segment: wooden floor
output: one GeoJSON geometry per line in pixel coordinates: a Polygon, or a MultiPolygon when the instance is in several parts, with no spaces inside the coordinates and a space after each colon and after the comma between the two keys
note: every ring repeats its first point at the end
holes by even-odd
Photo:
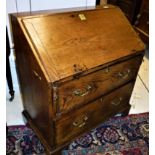
{"type": "MultiPolygon", "coordinates": [[[[131,114],[136,113],[148,112],[149,110],[149,64],[148,51],[146,51],[146,55],[145,56],[142,64],[140,68],[136,82],[133,93],[131,98],[130,103],[132,106],[131,110],[130,111],[131,114]]],[[[23,109],[20,91],[19,92],[19,87],[17,79],[16,69],[15,68],[15,64],[14,60],[13,51],[11,53],[10,59],[11,69],[14,87],[15,93],[15,97],[13,101],[11,102],[9,102],[9,93],[8,88],[7,86],[6,93],[6,115],[7,125],[23,125],[24,123],[21,113],[23,109]]]]}

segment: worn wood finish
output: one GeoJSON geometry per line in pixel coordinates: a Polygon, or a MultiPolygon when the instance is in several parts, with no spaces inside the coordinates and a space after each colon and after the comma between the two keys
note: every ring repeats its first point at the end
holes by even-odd
{"type": "Polygon", "coordinates": [[[118,64],[109,66],[91,74],[89,74],[80,78],[73,80],[62,85],[58,88],[59,102],[58,108],[57,111],[58,113],[62,113],[66,111],[70,110],[81,104],[85,104],[92,100],[93,100],[106,93],[131,80],[135,79],[137,72],[138,69],[142,59],[142,56],[138,56],[138,57],[122,62],[118,64]]]}
{"type": "Polygon", "coordinates": [[[56,121],[58,122],[54,123],[56,124],[56,144],[60,144],[65,142],[69,140],[70,138],[78,135],[83,132],[88,130],[89,128],[97,126],[102,121],[108,117],[112,116],[117,113],[122,111],[122,109],[124,109],[128,107],[128,105],[130,97],[133,87],[133,83],[129,83],[129,84],[116,90],[109,94],[100,98],[93,102],[87,105],[82,107],[82,108],[75,111],[74,110],[72,114],[63,117],[62,119],[56,121]]]}
{"type": "Polygon", "coordinates": [[[16,65],[24,106],[24,115],[27,119],[30,125],[38,136],[47,151],[47,154],[60,154],[61,150],[68,145],[70,141],[96,126],[115,114],[119,112],[126,114],[130,107],[128,103],[134,83],[144,52],[144,45],[128,22],[118,7],[110,7],[107,9],[99,8],[94,10],[78,11],[62,13],[52,13],[37,15],[16,14],[11,16],[16,57],[16,65]],[[87,20],[81,20],[78,15],[83,13],[87,20]]]}
{"type": "Polygon", "coordinates": [[[72,75],[80,71],[84,71],[88,69],[93,68],[100,65],[131,54],[136,53],[136,51],[141,51],[144,47],[134,31],[129,25],[129,23],[123,15],[119,8],[102,9],[87,11],[66,13],[53,15],[23,18],[19,19],[21,21],[21,25],[25,27],[27,34],[32,41],[42,64],[46,71],[48,77],[51,82],[60,80],[61,79],[72,75]],[[81,13],[85,14],[87,21],[81,21],[78,15],[81,13]],[[75,71],[75,65],[79,66],[79,70],[75,71]],[[71,30],[74,26],[74,31],[71,30]],[[112,31],[107,31],[110,29],[112,31]],[[63,58],[67,57],[67,59],[63,58]]]}

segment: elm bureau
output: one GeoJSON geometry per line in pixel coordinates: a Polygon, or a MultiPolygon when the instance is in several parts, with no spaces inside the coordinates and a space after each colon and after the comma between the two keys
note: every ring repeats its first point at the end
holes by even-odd
{"type": "Polygon", "coordinates": [[[118,113],[128,114],[130,107],[129,102],[137,74],[144,55],[144,45],[128,21],[119,8],[112,6],[106,9],[101,8],[79,11],[73,11],[62,13],[52,13],[35,15],[17,14],[12,14],[11,18],[15,48],[17,73],[20,85],[24,108],[23,114],[32,128],[38,136],[45,148],[47,154],[54,154],[58,155],[71,141],[86,132],[96,127],[104,121],[118,113]]]}

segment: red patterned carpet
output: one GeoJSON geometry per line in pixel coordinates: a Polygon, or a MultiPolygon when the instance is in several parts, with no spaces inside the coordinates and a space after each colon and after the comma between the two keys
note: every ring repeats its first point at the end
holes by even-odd
{"type": "MultiPolygon", "coordinates": [[[[130,115],[126,117],[116,117],[112,118],[97,128],[79,138],[74,141],[68,146],[68,150],[63,150],[62,153],[64,155],[148,155],[149,145],[149,113],[144,113],[142,114],[130,115]]],[[[31,129],[26,126],[9,126],[8,130],[7,141],[7,155],[19,154],[20,155],[44,155],[44,149],[37,137],[31,129]]]]}

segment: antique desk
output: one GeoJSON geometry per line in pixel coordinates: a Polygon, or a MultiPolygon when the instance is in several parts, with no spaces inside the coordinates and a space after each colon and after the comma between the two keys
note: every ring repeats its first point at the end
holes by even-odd
{"type": "Polygon", "coordinates": [[[28,16],[19,14],[11,16],[16,55],[16,66],[24,105],[24,109],[23,113],[31,127],[37,134],[45,148],[48,154],[54,154],[58,155],[61,150],[72,140],[102,123],[107,119],[118,113],[122,113],[127,114],[130,108],[129,101],[134,85],[138,70],[142,61],[144,53],[144,46],[143,44],[119,8],[114,7],[108,8],[100,8],[91,10],[60,13],[53,13],[45,15],[34,15],[28,16]]]}

